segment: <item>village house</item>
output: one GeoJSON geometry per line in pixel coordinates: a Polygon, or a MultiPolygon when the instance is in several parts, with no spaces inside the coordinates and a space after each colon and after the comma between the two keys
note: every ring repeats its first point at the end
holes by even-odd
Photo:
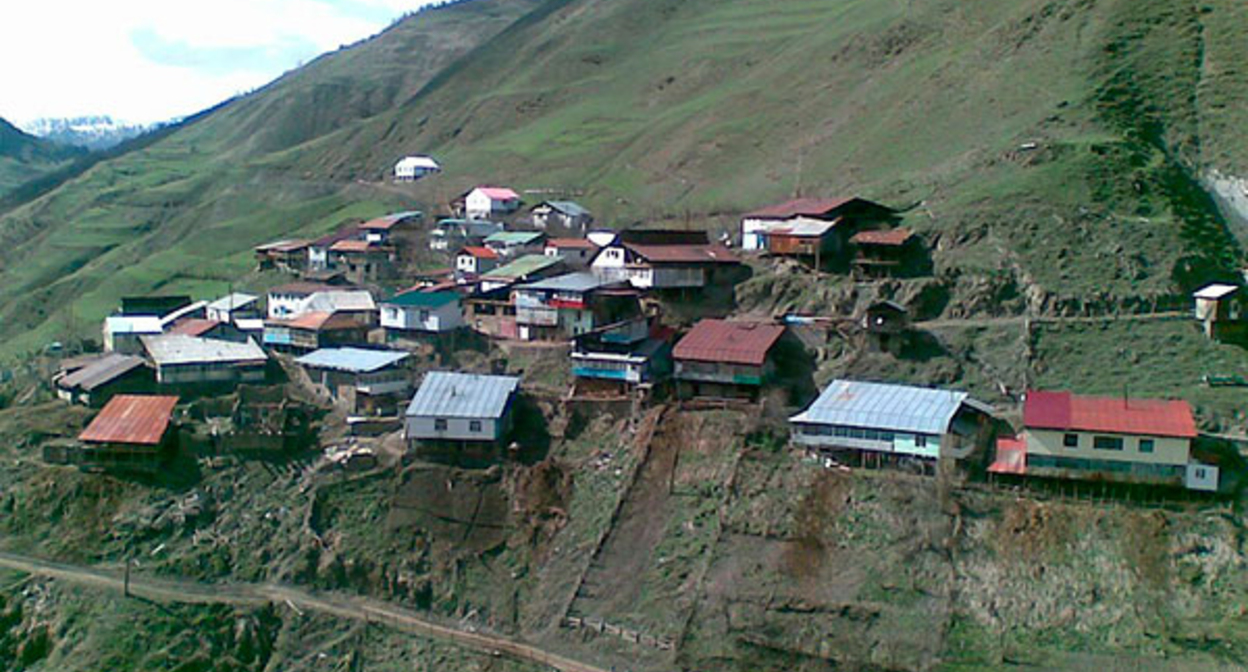
{"type": "Polygon", "coordinates": [[[253,319],[260,317],[259,304],[259,296],[237,292],[233,292],[228,295],[209,303],[206,307],[206,318],[231,325],[236,318],[253,319]]]}
{"type": "Polygon", "coordinates": [[[435,372],[427,373],[405,412],[405,436],[412,450],[428,454],[442,454],[456,459],[487,460],[497,458],[513,426],[514,409],[520,381],[517,377],[435,372]]]}
{"type": "Polygon", "coordinates": [[[1020,437],[1008,437],[998,442],[998,454],[990,472],[1054,478],[1163,485],[1203,491],[1217,491],[1219,484],[1219,468],[1193,457],[1193,442],[1198,435],[1190,404],[1181,400],[1137,399],[1122,397],[1092,397],[1052,391],[1028,391],[1024,400],[1022,433],[1020,437]]]}
{"type": "Polygon", "coordinates": [[[287,352],[308,351],[332,346],[362,344],[367,344],[371,325],[362,321],[360,316],[346,312],[311,311],[286,319],[271,319],[266,321],[263,336],[264,345],[279,351],[287,352]]]}
{"type": "Polygon", "coordinates": [[[655,290],[701,288],[718,282],[718,274],[739,267],[740,262],[732,252],[721,245],[705,243],[646,244],[625,242],[621,240],[600,249],[589,266],[594,274],[609,280],[626,280],[638,289],[655,290]]]}
{"type": "Polygon", "coordinates": [[[617,323],[603,326],[574,337],[571,356],[572,372],[575,378],[575,395],[580,396],[599,396],[605,393],[624,395],[635,389],[649,389],[670,376],[672,370],[671,341],[675,333],[671,328],[658,326],[652,327],[647,318],[640,316],[617,323]]]}
{"type": "Polygon", "coordinates": [[[569,269],[587,269],[598,248],[593,242],[587,239],[573,238],[554,238],[547,240],[543,251],[546,256],[561,258],[569,269]]]}
{"type": "Polygon", "coordinates": [[[677,383],[677,394],[681,397],[757,398],[760,390],[772,377],[775,371],[773,353],[785,331],[785,327],[766,323],[712,319],[700,320],[676,345],[672,354],[675,365],[674,376],[677,383]]]}
{"type": "Polygon", "coordinates": [[[335,287],[324,284],[304,282],[291,282],[271,288],[267,293],[267,317],[271,319],[280,319],[292,317],[305,312],[307,304],[313,295],[322,291],[333,291],[335,287]]]}
{"type": "Polygon", "coordinates": [[[900,458],[947,459],[964,460],[972,455],[984,453],[991,443],[992,408],[972,399],[964,392],[900,385],[834,379],[808,408],[789,419],[794,443],[807,448],[813,455],[832,458],[842,453],[861,453],[900,458]]]}
{"type": "Polygon", "coordinates": [[[1241,343],[1248,341],[1248,312],[1245,305],[1245,293],[1240,286],[1221,283],[1213,283],[1200,289],[1193,294],[1195,302],[1195,316],[1202,324],[1203,331],[1206,337],[1220,342],[1241,343]]]}
{"type": "Polygon", "coordinates": [[[442,168],[436,160],[426,155],[410,155],[402,158],[394,165],[393,176],[395,182],[414,182],[423,177],[441,172],[442,168]]]}
{"type": "Polygon", "coordinates": [[[162,318],[155,316],[136,316],[118,315],[105,318],[103,328],[103,347],[105,352],[114,352],[126,354],[137,354],[142,352],[142,344],[140,340],[141,336],[161,334],[163,330],[162,318]]]}
{"type": "Polygon", "coordinates": [[[430,232],[429,249],[437,251],[446,251],[456,249],[463,246],[479,246],[489,236],[505,230],[503,223],[485,220],[453,219],[439,220],[437,227],[430,232]]]}
{"type": "Polygon", "coordinates": [[[176,434],[173,430],[172,415],[179,398],[172,396],[118,395],[110,400],[77,438],[83,447],[71,461],[81,467],[123,471],[156,472],[176,448],[176,434]]]}
{"type": "Polygon", "coordinates": [[[342,272],[348,281],[359,284],[368,283],[390,278],[393,274],[396,257],[395,249],[388,245],[361,240],[340,240],[329,247],[330,267],[342,272]]]}
{"type": "Polygon", "coordinates": [[[141,357],[116,353],[106,353],[63,362],[59,372],[53,377],[53,385],[59,398],[68,402],[92,406],[101,406],[115,395],[149,392],[155,386],[153,372],[141,357]]]}
{"type": "Polygon", "coordinates": [[[464,276],[473,277],[486,273],[498,267],[500,263],[498,252],[490,248],[477,246],[468,246],[460,249],[456,256],[456,272],[464,276]]]}
{"type": "Polygon", "coordinates": [[[391,340],[415,333],[445,333],[454,331],[464,325],[460,295],[454,291],[418,291],[403,292],[381,303],[381,326],[386,330],[387,338],[391,340]]]}
{"type": "Polygon", "coordinates": [[[531,222],[536,228],[543,229],[550,227],[560,227],[564,229],[583,232],[593,223],[594,219],[591,213],[585,208],[576,202],[563,200],[542,201],[530,209],[531,222]]]}
{"type": "Polygon", "coordinates": [[[484,239],[483,245],[505,258],[516,257],[531,254],[538,254],[542,253],[546,237],[544,233],[527,231],[506,231],[493,234],[484,239]]]}
{"type": "Polygon", "coordinates": [[[302,367],[311,382],[331,398],[344,405],[349,412],[369,415],[396,414],[400,400],[405,398],[411,392],[410,354],[403,352],[345,347],[320,349],[298,358],[295,362],[302,367]]]}
{"type": "Polygon", "coordinates": [[[857,232],[850,239],[851,246],[854,251],[853,270],[856,276],[862,279],[873,279],[908,276],[919,272],[923,263],[920,240],[913,232],[903,227],[889,230],[870,230],[857,232]]]}
{"type": "Polygon", "coordinates": [[[480,276],[480,292],[489,292],[523,282],[530,282],[556,275],[563,272],[564,268],[562,260],[538,254],[522,256],[507,264],[494,269],[480,276]]]}
{"type": "Polygon", "coordinates": [[[899,354],[906,346],[910,329],[909,311],[903,306],[891,300],[882,300],[871,303],[863,313],[861,326],[873,350],[895,354],[899,354]]]}
{"type": "Polygon", "coordinates": [[[144,336],[142,340],[147,357],[155,366],[157,383],[161,385],[188,385],[231,386],[241,383],[261,383],[266,380],[268,357],[262,348],[253,341],[239,343],[175,334],[144,336]]]}
{"type": "Polygon", "coordinates": [[[473,189],[462,196],[464,216],[469,219],[488,219],[498,216],[504,216],[515,212],[521,207],[522,199],[514,190],[502,187],[480,186],[473,189]]]}
{"type": "Polygon", "coordinates": [[[164,333],[185,335],[189,336],[238,342],[246,342],[247,336],[232,324],[206,318],[191,318],[179,321],[175,324],[165,329],[164,333]]]}
{"type": "Polygon", "coordinates": [[[891,208],[857,197],[833,199],[799,198],[744,214],[741,224],[742,249],[749,251],[760,251],[783,254],[813,255],[813,250],[818,249],[821,254],[837,255],[841,253],[850,235],[860,229],[875,228],[880,224],[893,221],[897,215],[891,208]],[[810,232],[816,230],[815,221],[834,224],[824,234],[819,236],[820,246],[811,248],[799,245],[791,232],[796,225],[809,229],[804,237],[809,243],[810,232]],[[775,250],[771,241],[773,233],[779,233],[775,250]]]}
{"type": "Polygon", "coordinates": [[[364,240],[374,245],[390,245],[395,240],[418,229],[423,220],[423,213],[419,211],[403,211],[368,220],[360,224],[359,228],[364,232],[364,240]]]}
{"type": "Polygon", "coordinates": [[[265,270],[274,269],[293,274],[300,274],[308,269],[308,249],[311,241],[299,239],[277,241],[257,246],[254,249],[258,270],[265,270]]]}
{"type": "Polygon", "coordinates": [[[605,280],[586,271],[552,277],[534,282],[515,286],[512,297],[516,312],[517,333],[520,340],[565,340],[604,325],[641,315],[642,311],[637,291],[626,282],[605,280]]]}
{"type": "Polygon", "coordinates": [[[363,236],[357,225],[351,225],[325,235],[311,242],[307,247],[308,259],[307,272],[322,272],[335,269],[334,260],[331,250],[335,244],[343,241],[356,240],[361,240],[363,236]]]}

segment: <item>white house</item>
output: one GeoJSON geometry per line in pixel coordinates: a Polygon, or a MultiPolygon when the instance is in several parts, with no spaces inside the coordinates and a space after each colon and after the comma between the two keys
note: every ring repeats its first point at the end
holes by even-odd
{"type": "Polygon", "coordinates": [[[590,264],[593,274],[612,280],[626,280],[639,289],[658,289],[701,288],[713,281],[714,273],[717,268],[736,266],[740,262],[727,248],[714,244],[676,244],[650,245],[616,242],[601,249],[590,264]]]}
{"type": "Polygon", "coordinates": [[[544,201],[530,209],[532,222],[535,227],[543,229],[553,225],[558,225],[570,230],[584,231],[593,221],[593,215],[585,208],[574,201],[544,201]]]}
{"type": "Polygon", "coordinates": [[[491,271],[499,266],[499,254],[493,250],[485,247],[469,246],[461,249],[456,257],[456,271],[462,274],[476,276],[491,271]]]}
{"type": "Polygon", "coordinates": [[[519,384],[519,378],[446,372],[430,372],[425,377],[406,411],[405,436],[410,444],[425,442],[468,442],[496,444],[504,440],[511,427],[512,411],[519,384]]]}
{"type": "Polygon", "coordinates": [[[410,291],[381,302],[381,326],[387,330],[387,334],[400,334],[406,332],[427,332],[440,333],[452,331],[464,325],[459,294],[452,291],[432,292],[410,291]]]}
{"type": "Polygon", "coordinates": [[[580,269],[587,268],[598,248],[593,242],[587,239],[575,238],[552,238],[547,241],[543,251],[546,256],[563,259],[569,268],[580,269]]]}
{"type": "Polygon", "coordinates": [[[142,351],[141,336],[146,335],[155,335],[163,333],[163,325],[160,317],[152,316],[110,316],[105,319],[103,327],[103,343],[105,352],[117,352],[125,354],[138,354],[142,351]]]}
{"type": "Polygon", "coordinates": [[[281,319],[293,317],[306,312],[308,302],[312,296],[318,292],[332,290],[333,286],[304,282],[293,282],[274,287],[267,292],[267,316],[271,319],[281,319]]]}
{"type": "Polygon", "coordinates": [[[528,254],[542,253],[546,237],[544,233],[529,231],[505,231],[493,234],[484,239],[484,246],[493,250],[503,257],[516,257],[528,254]]]}
{"type": "Polygon", "coordinates": [[[441,166],[436,160],[426,155],[411,155],[401,159],[394,165],[394,181],[399,182],[408,182],[417,180],[428,175],[441,172],[441,166]]]}
{"type": "Polygon", "coordinates": [[[471,219],[487,219],[496,215],[504,215],[516,212],[520,207],[522,202],[520,196],[513,190],[508,188],[482,186],[474,189],[465,196],[464,203],[466,216],[471,219]]]}
{"type": "Polygon", "coordinates": [[[206,306],[207,314],[207,319],[227,324],[232,324],[235,318],[254,318],[258,316],[257,308],[258,296],[242,293],[234,292],[228,295],[210,303],[206,306]]]}

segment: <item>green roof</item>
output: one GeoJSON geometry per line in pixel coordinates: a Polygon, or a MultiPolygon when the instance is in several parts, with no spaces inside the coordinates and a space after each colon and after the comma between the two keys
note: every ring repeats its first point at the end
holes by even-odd
{"type": "Polygon", "coordinates": [[[522,278],[561,263],[561,259],[557,257],[533,254],[523,256],[508,264],[490,271],[481,277],[488,278],[522,278]]]}
{"type": "Polygon", "coordinates": [[[517,231],[495,233],[485,238],[485,243],[501,243],[505,244],[512,243],[521,245],[531,243],[545,235],[539,232],[517,231]]]}
{"type": "Polygon", "coordinates": [[[418,290],[402,293],[382,302],[382,304],[407,307],[437,308],[457,300],[459,295],[454,291],[424,292],[418,290]]]}

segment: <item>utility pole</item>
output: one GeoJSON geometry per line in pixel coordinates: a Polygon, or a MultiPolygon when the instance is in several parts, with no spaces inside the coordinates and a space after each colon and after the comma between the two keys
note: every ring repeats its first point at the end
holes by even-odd
{"type": "Polygon", "coordinates": [[[123,592],[123,597],[131,597],[130,588],[130,579],[132,559],[128,556],[126,559],[124,569],[123,592]]]}

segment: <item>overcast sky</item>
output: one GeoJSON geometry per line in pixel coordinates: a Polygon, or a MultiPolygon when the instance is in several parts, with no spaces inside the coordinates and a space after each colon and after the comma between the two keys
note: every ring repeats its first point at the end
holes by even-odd
{"type": "Polygon", "coordinates": [[[20,0],[7,3],[0,27],[0,116],[20,125],[36,118],[105,114],[130,122],[153,122],[194,113],[238,93],[261,86],[286,71],[325,52],[376,34],[401,14],[428,4],[426,0],[20,0]]]}

